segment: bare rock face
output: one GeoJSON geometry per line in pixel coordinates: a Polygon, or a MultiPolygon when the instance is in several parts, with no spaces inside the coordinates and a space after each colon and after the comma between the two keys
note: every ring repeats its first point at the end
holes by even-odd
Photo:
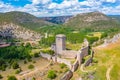
{"type": "Polygon", "coordinates": [[[34,40],[42,38],[41,37],[41,35],[33,31],[20,26],[16,25],[12,23],[8,24],[4,24],[0,25],[0,36],[6,37],[10,37],[15,38],[26,40],[34,40]]]}

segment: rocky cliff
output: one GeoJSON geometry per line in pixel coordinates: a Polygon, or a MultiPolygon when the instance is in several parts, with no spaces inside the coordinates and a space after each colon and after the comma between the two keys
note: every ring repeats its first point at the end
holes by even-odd
{"type": "Polygon", "coordinates": [[[29,29],[27,29],[18,25],[11,23],[7,24],[4,24],[0,25],[0,36],[4,37],[5,38],[9,37],[10,38],[15,38],[27,40],[33,40],[40,39],[41,38],[40,34],[37,33],[29,29]]]}

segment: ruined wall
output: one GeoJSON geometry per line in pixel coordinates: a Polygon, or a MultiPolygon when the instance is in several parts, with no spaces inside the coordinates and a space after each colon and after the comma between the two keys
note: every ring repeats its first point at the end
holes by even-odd
{"type": "Polygon", "coordinates": [[[92,63],[94,55],[94,51],[92,50],[90,57],[85,63],[84,65],[85,67],[90,65],[90,63],[92,63]]]}
{"type": "Polygon", "coordinates": [[[71,70],[73,72],[77,70],[79,65],[78,61],[76,60],[73,64],[71,70]]]}
{"type": "Polygon", "coordinates": [[[90,63],[92,63],[93,58],[91,56],[85,63],[84,65],[85,67],[90,65],[90,63]]]}
{"type": "Polygon", "coordinates": [[[81,52],[83,55],[83,57],[90,55],[88,54],[89,52],[89,46],[88,46],[86,47],[81,48],[81,52]]]}
{"type": "Polygon", "coordinates": [[[52,56],[48,54],[40,53],[40,55],[44,58],[48,59],[49,60],[53,60],[54,62],[63,63],[67,65],[70,70],[71,68],[71,62],[65,59],[60,58],[56,56],[52,56]]]}
{"type": "Polygon", "coordinates": [[[66,72],[65,75],[59,80],[70,80],[73,75],[73,72],[71,71],[66,72]]]}
{"type": "Polygon", "coordinates": [[[77,53],[77,60],[79,64],[80,65],[81,65],[83,57],[83,54],[81,52],[81,51],[77,53]]]}
{"type": "Polygon", "coordinates": [[[48,54],[40,53],[40,57],[41,55],[42,57],[48,59],[46,60],[51,60],[52,58],[52,56],[48,54]]]}

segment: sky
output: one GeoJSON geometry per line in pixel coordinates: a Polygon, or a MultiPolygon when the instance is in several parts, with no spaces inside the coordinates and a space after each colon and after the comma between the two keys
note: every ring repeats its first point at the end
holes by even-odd
{"type": "Polygon", "coordinates": [[[34,15],[38,17],[53,16],[71,15],[75,15],[81,13],[91,12],[98,11],[108,15],[120,15],[120,0],[0,0],[0,12],[5,13],[5,12],[16,11],[20,11],[29,13],[34,15]]]}

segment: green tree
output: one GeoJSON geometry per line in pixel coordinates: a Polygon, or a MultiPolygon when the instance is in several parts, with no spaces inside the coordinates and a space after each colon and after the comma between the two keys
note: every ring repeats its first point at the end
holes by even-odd
{"type": "Polygon", "coordinates": [[[8,76],[8,79],[6,80],[16,80],[18,79],[14,76],[8,76]]]}
{"type": "Polygon", "coordinates": [[[34,65],[30,64],[28,67],[28,69],[33,69],[34,67],[34,65]]]}
{"type": "Polygon", "coordinates": [[[55,79],[57,75],[56,75],[54,70],[49,70],[48,73],[47,77],[51,79],[55,79]]]}

